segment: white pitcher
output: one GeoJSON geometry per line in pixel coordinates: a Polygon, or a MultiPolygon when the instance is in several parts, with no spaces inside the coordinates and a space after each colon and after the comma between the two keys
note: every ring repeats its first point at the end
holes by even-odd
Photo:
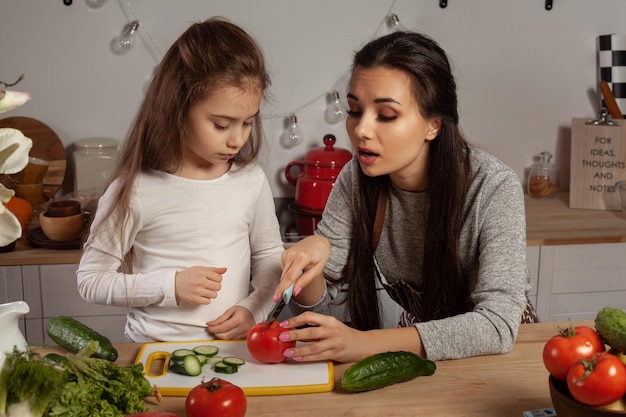
{"type": "Polygon", "coordinates": [[[23,301],[16,301],[3,304],[0,304],[0,369],[2,368],[7,354],[13,352],[15,346],[21,350],[26,349],[28,345],[19,328],[19,318],[28,313],[30,309],[27,303],[23,301]]]}

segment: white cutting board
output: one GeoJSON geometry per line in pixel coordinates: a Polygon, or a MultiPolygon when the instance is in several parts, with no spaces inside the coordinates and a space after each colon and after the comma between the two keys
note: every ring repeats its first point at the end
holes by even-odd
{"type": "Polygon", "coordinates": [[[161,342],[144,344],[140,350],[135,361],[144,365],[145,375],[152,385],[156,385],[163,396],[186,396],[192,388],[201,383],[203,379],[207,382],[214,376],[230,382],[242,388],[247,396],[297,394],[332,391],[334,387],[334,369],[331,361],[323,362],[297,362],[289,360],[276,364],[267,364],[256,360],[249,354],[245,341],[202,340],[185,342],[161,342]],[[165,365],[174,350],[184,348],[190,349],[199,345],[213,345],[219,348],[218,356],[235,356],[243,359],[247,362],[235,374],[226,374],[216,373],[210,365],[205,365],[201,374],[194,377],[165,371],[165,365]]]}

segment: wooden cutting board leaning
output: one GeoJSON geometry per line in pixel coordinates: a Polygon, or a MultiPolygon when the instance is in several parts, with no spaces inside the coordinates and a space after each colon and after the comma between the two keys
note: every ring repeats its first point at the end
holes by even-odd
{"type": "MultiPolygon", "coordinates": [[[[67,158],[64,146],[62,142],[55,132],[49,126],[38,120],[27,117],[11,117],[0,120],[0,128],[8,127],[20,130],[24,135],[33,141],[33,145],[31,150],[29,156],[48,161],[49,165],[48,170],[43,180],[43,188],[48,191],[53,195],[55,195],[63,183],[65,177],[67,162],[67,158]]],[[[13,183],[3,175],[0,175],[0,180],[6,187],[13,188],[13,183]]]]}
{"type": "Polygon", "coordinates": [[[143,363],[147,379],[153,384],[157,386],[163,396],[186,396],[192,388],[201,383],[203,379],[208,381],[215,376],[228,381],[240,387],[249,396],[298,394],[333,391],[334,387],[334,370],[332,361],[308,362],[300,362],[288,361],[276,364],[266,364],[258,361],[249,354],[245,341],[202,340],[185,342],[160,342],[144,344],[138,353],[134,363],[143,363]],[[212,366],[205,365],[201,374],[195,377],[169,372],[166,365],[173,351],[177,349],[191,349],[199,345],[212,345],[219,348],[218,356],[233,356],[246,360],[235,374],[224,374],[215,372],[212,366]]]}

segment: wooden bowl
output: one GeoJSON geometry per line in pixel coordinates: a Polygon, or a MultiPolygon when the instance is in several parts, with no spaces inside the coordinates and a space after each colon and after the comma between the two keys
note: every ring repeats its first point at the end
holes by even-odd
{"type": "Polygon", "coordinates": [[[80,236],[83,230],[84,222],[84,216],[82,212],[71,216],[57,217],[52,217],[48,216],[47,211],[39,215],[40,226],[46,237],[52,241],[64,242],[76,239],[80,236]]]}
{"type": "Polygon", "coordinates": [[[554,408],[558,417],[609,417],[626,416],[626,411],[617,411],[599,407],[593,407],[582,404],[574,399],[569,392],[566,382],[560,381],[550,376],[549,379],[549,386],[550,394],[554,408]]]}
{"type": "Polygon", "coordinates": [[[79,201],[73,200],[57,200],[49,203],[47,210],[48,217],[60,217],[73,216],[82,213],[81,205],[79,201]]]}

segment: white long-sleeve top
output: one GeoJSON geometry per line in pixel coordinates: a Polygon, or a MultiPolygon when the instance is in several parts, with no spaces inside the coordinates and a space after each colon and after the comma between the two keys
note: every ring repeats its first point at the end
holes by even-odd
{"type": "MultiPolygon", "coordinates": [[[[85,300],[93,303],[128,307],[126,334],[134,342],[199,340],[215,337],[207,331],[206,322],[215,319],[234,305],[246,307],[258,322],[264,320],[273,304],[272,298],[281,273],[280,257],[283,247],[271,191],[264,172],[256,163],[243,168],[233,169],[221,177],[211,180],[192,180],[153,170],[142,172],[135,182],[130,205],[130,217],[124,236],[120,236],[119,215],[110,216],[84,248],[77,273],[78,291],[85,300]],[[227,267],[218,296],[207,305],[177,305],[175,295],[175,273],[193,266],[227,267]],[[123,250],[133,247],[133,271],[129,274],[118,272],[124,256],[123,250]]],[[[113,185],[101,197],[91,230],[98,228],[111,204],[113,185]]]]}

